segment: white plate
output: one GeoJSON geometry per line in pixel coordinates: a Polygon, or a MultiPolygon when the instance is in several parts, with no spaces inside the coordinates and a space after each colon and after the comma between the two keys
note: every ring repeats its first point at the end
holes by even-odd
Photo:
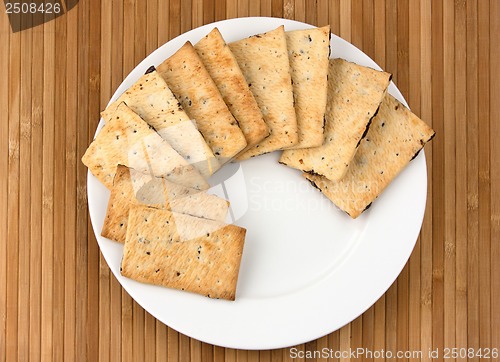
{"type": "MultiPolygon", "coordinates": [[[[232,214],[235,224],[248,229],[239,278],[236,302],[214,300],[198,295],[139,283],[121,276],[119,271],[123,246],[100,236],[109,196],[107,189],[88,173],[88,201],[91,220],[101,250],[110,268],[125,290],[146,310],[165,324],[189,336],[208,343],[226,347],[248,349],[267,349],[285,347],[309,341],[330,333],[353,320],[371,306],[391,285],[406,263],[415,244],[421,225],[425,208],[427,183],[425,156],[423,151],[387,189],[368,211],[354,221],[341,212],[306,181],[299,172],[277,163],[279,156],[276,152],[237,164],[228,165],[214,177],[212,191],[229,198],[233,206],[232,214]]],[[[287,30],[304,29],[313,26],[294,21],[274,18],[240,18],[209,24],[188,32],[172,40],[152,53],[131,72],[114,94],[112,102],[152,65],[158,65],[176,51],[188,39],[194,44],[216,25],[228,42],[273,29],[283,24],[287,30]]],[[[380,69],[369,57],[349,43],[332,34],[331,45],[332,57],[341,57],[359,64],[380,69]]],[[[406,104],[400,92],[391,84],[390,93],[406,104]]]]}

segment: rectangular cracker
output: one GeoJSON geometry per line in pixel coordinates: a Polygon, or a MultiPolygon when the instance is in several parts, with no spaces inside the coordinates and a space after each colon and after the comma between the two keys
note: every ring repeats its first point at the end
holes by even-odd
{"type": "Polygon", "coordinates": [[[346,175],[339,181],[332,181],[323,176],[305,173],[304,176],[338,207],[354,218],[358,217],[363,211],[367,209],[389,184],[421,150],[427,142],[431,140],[435,133],[431,128],[391,95],[387,94],[380,107],[378,114],[374,118],[365,139],[361,141],[360,147],[347,171],[346,175]]]}
{"type": "Polygon", "coordinates": [[[191,43],[187,42],[173,55],[156,68],[164,79],[190,118],[194,120],[198,128],[215,155],[222,164],[231,159],[246,147],[247,143],[244,135],[237,122],[229,110],[216,86],[191,43]]]}
{"type": "Polygon", "coordinates": [[[247,142],[247,146],[239,153],[242,153],[253,146],[268,136],[270,132],[268,127],[264,120],[254,96],[251,92],[240,68],[234,56],[217,28],[214,28],[210,33],[203,38],[194,46],[205,67],[217,86],[224,100],[230,111],[238,122],[247,142]]]}
{"type": "Polygon", "coordinates": [[[236,159],[241,160],[293,146],[297,144],[298,140],[297,122],[293,102],[293,93],[284,27],[281,26],[275,30],[230,43],[229,46],[235,57],[256,100],[270,130],[270,135],[261,142],[241,155],[236,159]]]}
{"type": "Polygon", "coordinates": [[[218,161],[194,124],[190,119],[164,80],[152,66],[146,74],[142,76],[114,102],[101,113],[104,119],[108,119],[122,101],[147,123],[155,129],[160,136],[170,144],[172,148],[176,151],[204,177],[209,178],[219,167],[218,161]]]}
{"type": "Polygon", "coordinates": [[[295,149],[321,146],[323,143],[324,125],[327,97],[327,84],[330,49],[330,25],[325,27],[285,32],[292,78],[295,109],[298,127],[299,142],[290,148],[295,149]]]}
{"type": "Polygon", "coordinates": [[[332,59],[329,64],[328,95],[324,139],[324,143],[321,147],[295,150],[284,150],[279,162],[293,168],[322,175],[331,180],[338,180],[342,178],[355,154],[361,140],[367,132],[371,121],[383,99],[390,81],[391,74],[362,66],[340,59],[332,59]]]}
{"type": "Polygon", "coordinates": [[[129,225],[121,267],[121,275],[142,282],[193,292],[210,297],[231,300],[235,299],[237,283],[246,229],[216,221],[198,218],[169,211],[132,205],[129,217],[129,225]]]}
{"type": "Polygon", "coordinates": [[[105,125],[100,131],[83,156],[82,161],[89,169],[109,190],[112,186],[117,164],[125,165],[144,173],[149,173],[155,176],[164,177],[173,182],[198,189],[206,189],[210,186],[201,175],[146,123],[124,103],[121,103],[114,112],[109,114],[105,125]]]}
{"type": "Polygon", "coordinates": [[[118,165],[113,184],[101,235],[112,240],[123,243],[125,242],[128,223],[128,216],[131,205],[143,205],[161,209],[165,209],[202,218],[224,221],[229,210],[229,202],[218,197],[198,190],[173,183],[163,178],[159,178],[144,174],[122,165],[118,165]]]}

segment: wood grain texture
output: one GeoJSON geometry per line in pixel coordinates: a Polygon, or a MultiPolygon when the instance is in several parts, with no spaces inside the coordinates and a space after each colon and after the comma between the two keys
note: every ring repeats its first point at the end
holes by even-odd
{"type": "MultiPolygon", "coordinates": [[[[0,4],[0,95],[0,334],[0,360],[91,361],[253,361],[272,362],[291,361],[290,348],[267,351],[246,351],[221,348],[194,340],[160,323],[135,303],[114,278],[98,248],[87,211],[86,169],[79,161],[94,133],[100,112],[126,75],[150,52],[182,32],[214,21],[243,16],[275,16],[331,26],[332,32],[355,44],[391,74],[413,111],[438,131],[435,140],[426,147],[428,175],[428,200],[422,229],[415,248],[402,273],[387,292],[361,316],[336,332],[295,347],[303,353],[319,350],[345,351],[359,347],[374,351],[422,351],[422,355],[397,360],[430,361],[428,350],[438,348],[500,348],[500,144],[495,138],[500,132],[500,2],[496,0],[182,0],[81,0],[69,12],[55,20],[22,32],[12,33],[4,7],[0,4]]],[[[21,19],[26,25],[35,20],[32,16],[21,19]]],[[[348,355],[330,361],[350,361],[348,355]]]]}

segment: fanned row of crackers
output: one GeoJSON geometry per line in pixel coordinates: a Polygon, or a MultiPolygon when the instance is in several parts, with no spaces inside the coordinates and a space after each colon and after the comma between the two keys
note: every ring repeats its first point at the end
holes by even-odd
{"type": "Polygon", "coordinates": [[[194,45],[188,42],[157,67],[153,66],[101,114],[105,124],[82,158],[85,165],[111,191],[102,236],[124,244],[121,275],[140,281],[197,293],[211,297],[234,300],[246,229],[225,223],[229,208],[229,202],[207,192],[209,178],[229,161],[244,160],[274,151],[283,151],[279,162],[302,171],[303,175],[340,208],[354,218],[363,212],[391,181],[434,135],[433,131],[387,92],[391,75],[339,59],[330,59],[330,26],[288,32],[282,27],[227,44],[217,27],[194,45]]]}
{"type": "Polygon", "coordinates": [[[279,163],[304,171],[303,176],[307,179],[337,206],[351,217],[356,218],[369,207],[387,186],[434,136],[434,131],[386,91],[391,79],[391,74],[355,64],[341,59],[330,59],[328,69],[328,87],[323,144],[315,147],[283,151],[279,163]]]}

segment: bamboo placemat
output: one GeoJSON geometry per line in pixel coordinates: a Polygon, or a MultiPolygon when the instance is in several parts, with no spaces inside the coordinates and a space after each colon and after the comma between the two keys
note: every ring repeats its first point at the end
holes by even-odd
{"type": "MultiPolygon", "coordinates": [[[[333,350],[344,351],[360,347],[375,351],[423,351],[423,360],[428,360],[428,349],[500,347],[500,143],[496,138],[500,133],[500,1],[494,0],[313,0],[146,0],[82,0],[58,19],[12,34],[4,6],[0,5],[0,257],[0,356],[3,360],[86,361],[108,360],[165,361],[288,361],[292,357],[289,349],[266,351],[239,351],[215,347],[189,338],[156,321],[126,294],[111,274],[98,248],[87,213],[86,170],[80,160],[96,129],[100,111],[126,75],[148,54],[171,38],[200,25],[228,18],[259,15],[290,18],[321,26],[330,23],[332,32],[353,43],[391,73],[413,111],[436,129],[437,136],[426,149],[429,180],[426,216],[415,250],[398,279],[382,298],[360,317],[342,329],[308,344],[297,346],[297,351],[333,350]]],[[[28,25],[34,20],[28,16],[22,19],[28,25]]]]}

